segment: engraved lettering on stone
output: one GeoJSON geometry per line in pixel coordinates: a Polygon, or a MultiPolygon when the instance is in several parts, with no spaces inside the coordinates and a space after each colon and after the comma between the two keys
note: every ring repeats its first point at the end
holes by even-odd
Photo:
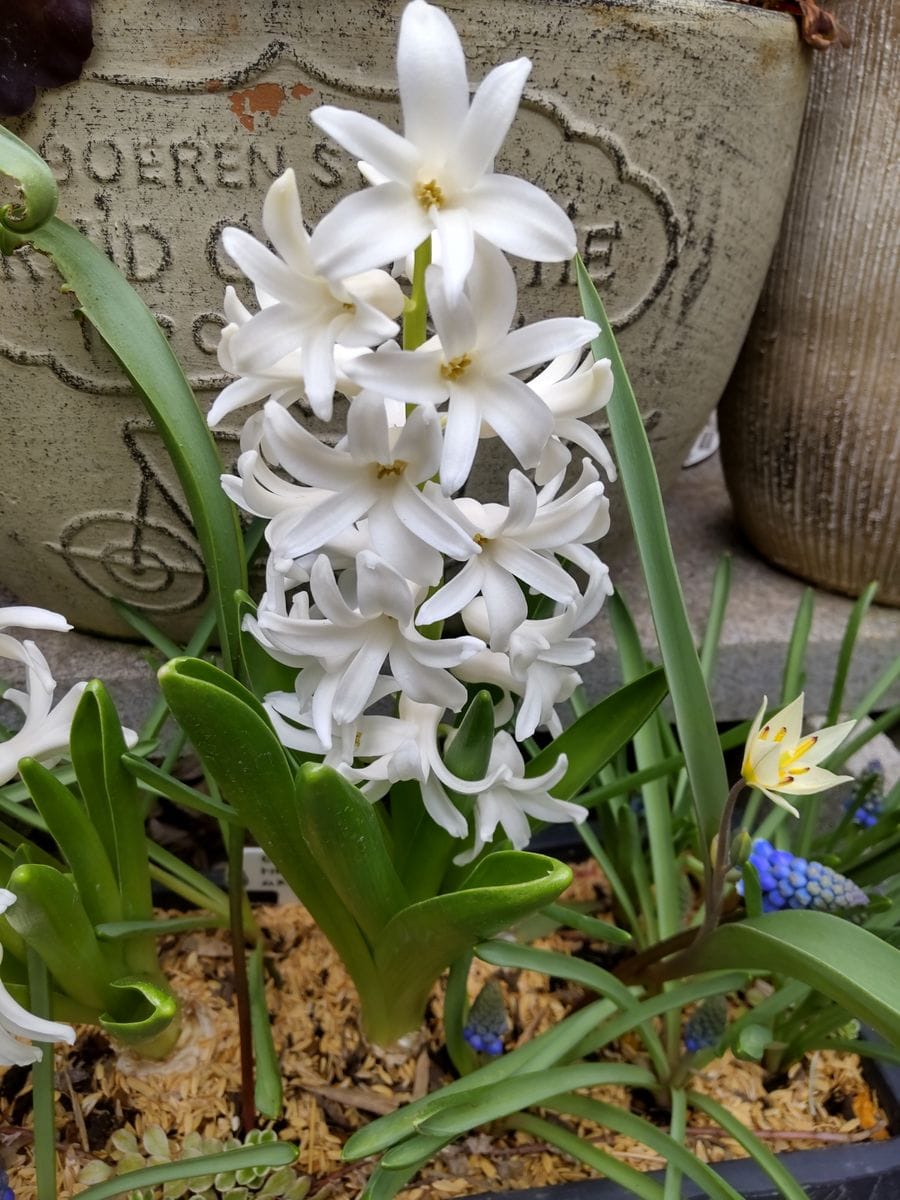
{"type": "MultiPolygon", "coordinates": [[[[221,248],[221,229],[231,224],[261,235],[260,204],[267,186],[291,164],[298,170],[305,216],[314,223],[346,192],[362,183],[352,158],[325,139],[305,117],[319,102],[356,107],[396,127],[398,113],[395,93],[334,68],[312,67],[293,46],[273,42],[252,62],[240,65],[212,91],[207,73],[194,79],[102,78],[90,71],[71,97],[65,137],[38,107],[30,136],[44,146],[60,184],[60,211],[103,248],[136,284],[150,308],[166,308],[165,329],[195,389],[221,387],[222,376],[212,359],[224,284],[244,282],[221,248]],[[80,136],[98,105],[114,105],[121,126],[109,135],[80,136]],[[169,291],[177,280],[190,280],[190,301],[175,309],[169,291]],[[242,93],[239,115],[230,107],[235,88],[242,93]],[[238,117],[256,117],[252,133],[238,117]],[[179,116],[173,119],[173,97],[179,97],[179,116]],[[129,104],[127,89],[141,89],[129,104]]],[[[621,329],[637,320],[662,291],[678,261],[683,228],[663,184],[631,161],[615,138],[599,124],[565,110],[554,94],[531,90],[515,122],[498,170],[516,170],[516,162],[528,161],[528,176],[557,196],[572,214],[582,255],[603,293],[614,327],[621,329]]],[[[101,349],[86,345],[72,316],[73,301],[52,288],[53,268],[21,252],[0,265],[9,293],[8,310],[17,316],[0,328],[0,353],[14,361],[45,364],[71,386],[105,394],[128,392],[129,384],[111,361],[97,361],[101,349]]],[[[533,288],[540,283],[551,310],[572,311],[576,300],[569,264],[517,265],[527,319],[538,317],[533,288]]]]}

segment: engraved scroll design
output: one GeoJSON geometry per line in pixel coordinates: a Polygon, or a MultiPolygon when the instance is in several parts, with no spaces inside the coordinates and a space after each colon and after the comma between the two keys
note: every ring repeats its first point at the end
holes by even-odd
{"type": "MultiPolygon", "coordinates": [[[[618,332],[637,321],[663,292],[678,264],[683,240],[683,224],[666,189],[656,178],[632,164],[618,139],[607,130],[570,112],[556,95],[537,89],[528,89],[523,102],[524,112],[551,123],[563,155],[580,146],[599,151],[611,168],[610,175],[623,190],[635,189],[655,226],[653,258],[628,304],[611,314],[613,326],[618,332]]],[[[282,62],[295,66],[327,93],[332,92],[374,103],[395,103],[396,89],[347,78],[340,68],[312,64],[288,42],[274,39],[253,59],[237,66],[216,82],[216,92],[241,87],[282,62]]],[[[129,383],[115,374],[104,377],[70,361],[66,353],[44,346],[37,349],[0,341],[0,354],[16,363],[48,367],[69,387],[98,394],[128,394],[129,383]]],[[[115,87],[125,87],[172,95],[210,96],[210,80],[205,76],[171,78],[106,71],[97,68],[85,72],[85,79],[115,87]]],[[[601,242],[607,235],[612,242],[621,235],[618,218],[607,226],[580,227],[582,251],[587,259],[593,235],[601,242]]],[[[193,387],[205,390],[221,388],[227,380],[219,372],[192,368],[188,374],[193,387]]],[[[555,268],[552,283],[572,284],[570,268],[565,264],[555,268]]],[[[220,313],[204,312],[193,322],[222,323],[220,313]]],[[[526,289],[541,282],[540,264],[529,281],[523,277],[519,283],[526,289]]],[[[218,227],[241,221],[235,217],[218,222],[218,227]]],[[[215,247],[206,246],[207,259],[215,255],[215,247]]],[[[159,315],[164,328],[172,318],[159,315]]],[[[551,270],[544,267],[545,281],[551,270]]]]}
{"type": "MultiPolygon", "coordinates": [[[[209,591],[200,548],[187,510],[182,500],[168,484],[160,464],[165,459],[159,436],[150,420],[138,419],[124,422],[121,431],[123,445],[136,470],[137,486],[133,509],[98,509],[80,513],[61,526],[57,543],[46,543],[50,549],[60,554],[73,574],[88,588],[102,597],[119,599],[147,613],[170,614],[186,612],[202,604],[209,591]]],[[[217,434],[217,441],[230,447],[237,441],[233,436],[217,434]]]]}

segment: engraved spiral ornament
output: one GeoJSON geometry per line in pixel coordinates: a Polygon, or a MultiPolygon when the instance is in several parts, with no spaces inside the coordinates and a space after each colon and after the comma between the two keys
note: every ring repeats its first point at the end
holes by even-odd
{"type": "Polygon", "coordinates": [[[773,563],[826,588],[857,596],[870,580],[879,580],[878,601],[900,606],[900,405],[896,366],[900,339],[900,170],[900,4],[871,4],[858,13],[851,49],[816,56],[797,166],[781,234],[761,302],[720,411],[723,464],[738,519],[758,551],[773,563]]]}

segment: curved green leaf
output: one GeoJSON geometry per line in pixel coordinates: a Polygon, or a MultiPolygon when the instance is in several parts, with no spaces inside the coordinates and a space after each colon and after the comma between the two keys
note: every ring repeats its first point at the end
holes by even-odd
{"type": "Polygon", "coordinates": [[[179,1014],[178,1000],[166,986],[154,980],[138,977],[129,977],[113,981],[111,985],[115,992],[114,1014],[108,1012],[101,1014],[99,1023],[109,1034],[121,1042],[144,1051],[149,1043],[156,1043],[154,1057],[160,1057],[171,1049],[178,1037],[179,1026],[176,1020],[179,1014]]]}
{"type": "Polygon", "coordinates": [[[48,769],[30,757],[19,762],[19,772],[71,871],[86,913],[93,924],[123,919],[122,906],[115,874],[98,833],[81,804],[71,791],[58,781],[48,769]]]}
{"type": "Polygon", "coordinates": [[[0,124],[0,173],[15,178],[23,192],[23,203],[6,205],[0,209],[0,248],[5,253],[14,248],[19,238],[40,227],[54,215],[58,200],[58,191],[55,179],[49,167],[35,151],[0,124]],[[14,235],[10,242],[6,238],[7,233],[14,235]]]}
{"type": "Polygon", "coordinates": [[[34,165],[35,154],[5,130],[0,151],[10,173],[29,171],[26,205],[33,205],[23,220],[5,212],[4,250],[28,241],[53,259],[68,288],[76,294],[83,312],[124,368],[159,431],[182,486],[202,550],[203,559],[215,604],[225,664],[236,670],[240,661],[239,614],[232,597],[247,586],[243,543],[235,507],[221,489],[222,464],[215,443],[182,370],[157,320],[113,263],[79,231],[48,213],[48,198],[36,186],[49,172],[34,165]]]}
{"type": "Polygon", "coordinates": [[[280,1142],[268,1142],[244,1146],[214,1154],[181,1159],[128,1172],[87,1188],[77,1193],[78,1200],[107,1200],[142,1189],[150,1189],[171,1181],[184,1181],[222,1172],[231,1172],[243,1169],[289,1165],[297,1159],[297,1148],[290,1143],[280,1142]]]}
{"type": "Polygon", "coordinates": [[[736,967],[744,970],[783,974],[813,987],[883,1035],[890,1044],[900,1044],[900,952],[870,932],[839,917],[815,911],[782,911],[721,926],[699,947],[685,958],[683,972],[697,972],[736,967]]]}
{"type": "Polygon", "coordinates": [[[743,1147],[757,1164],[769,1177],[786,1200],[807,1200],[807,1194],[773,1152],[741,1121],[712,1099],[701,1093],[689,1092],[687,1097],[691,1106],[704,1112],[743,1147]]]}
{"type": "Polygon", "coordinates": [[[296,777],[296,800],[303,836],[313,856],[327,876],[340,899],[352,915],[372,945],[392,918],[407,906],[408,898],[385,845],[383,829],[372,803],[352,784],[332,768],[323,764],[308,763],[301,767],[296,777]]]}
{"type": "Polygon", "coordinates": [[[12,927],[41,958],[52,976],[55,986],[81,1004],[98,1012],[106,1011],[113,1006],[115,996],[109,985],[110,975],[121,969],[118,953],[100,945],[72,880],[53,868],[41,865],[26,864],[16,868],[10,878],[10,888],[18,898],[5,915],[12,927]]]}
{"type": "MultiPolygon", "coordinates": [[[[127,749],[118,714],[106,688],[99,680],[93,680],[86,685],[73,718],[70,736],[70,752],[80,792],[89,816],[97,831],[116,874],[121,902],[121,918],[131,920],[151,919],[153,913],[150,877],[142,810],[135,779],[123,766],[122,759],[127,749]]],[[[157,969],[156,947],[152,938],[133,938],[124,949],[128,969],[138,974],[153,974],[157,969]]]]}
{"type": "Polygon", "coordinates": [[[716,833],[729,787],[723,758],[718,749],[718,733],[707,686],[704,679],[672,551],[658,479],[640,412],[601,300],[580,256],[576,256],[576,269],[583,313],[600,326],[601,334],[591,345],[595,358],[610,358],[614,380],[614,393],[607,409],[615,454],[633,528],[688,771],[704,854],[716,833]]]}
{"type": "Polygon", "coordinates": [[[528,778],[544,773],[553,766],[561,753],[566,753],[568,761],[567,770],[561,781],[550,790],[553,795],[563,799],[572,799],[635,734],[665,697],[667,690],[664,670],[658,668],[619,689],[591,708],[561,734],[548,746],[527,763],[525,773],[528,778]]]}
{"type": "Polygon", "coordinates": [[[375,943],[374,958],[382,979],[391,981],[391,998],[399,1011],[423,1010],[432,983],[442,970],[483,939],[491,937],[554,900],[572,879],[571,869],[546,856],[516,851],[501,851],[482,859],[469,874],[458,891],[412,904],[394,917],[375,943]]]}

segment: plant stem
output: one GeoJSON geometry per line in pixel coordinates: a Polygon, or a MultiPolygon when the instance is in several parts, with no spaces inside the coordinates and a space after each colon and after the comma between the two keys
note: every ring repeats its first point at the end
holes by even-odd
{"type": "Polygon", "coordinates": [[[254,1091],[254,1065],[251,1015],[244,932],[243,908],[244,902],[243,867],[244,829],[238,826],[228,828],[228,880],[230,929],[232,948],[235,995],[239,1028],[241,1075],[241,1120],[243,1132],[247,1133],[255,1126],[256,1118],[254,1091]]]}
{"type": "Polygon", "coordinates": [[[404,350],[415,350],[426,340],[427,330],[427,301],[425,293],[425,272],[431,261],[431,238],[429,237],[415,251],[411,296],[406,301],[404,306],[402,344],[404,350]]]}
{"type": "MultiPolygon", "coordinates": [[[[54,1052],[52,1044],[43,1046],[41,1059],[32,1066],[32,1077],[34,1140],[34,1155],[37,1196],[42,1200],[54,1200],[57,1194],[56,1177],[56,1144],[54,1081],[54,1052]]],[[[51,1018],[50,994],[48,973],[44,962],[30,946],[27,951],[27,963],[31,1010],[36,1016],[51,1018]]]]}
{"type": "MultiPolygon", "coordinates": [[[[670,1136],[680,1144],[684,1143],[686,1128],[686,1120],[687,1108],[685,1091],[680,1087],[673,1087],[671,1091],[671,1103],[670,1136]]],[[[681,1200],[682,1192],[682,1173],[680,1169],[670,1162],[667,1166],[664,1184],[664,1200],[681,1200]]]]}

